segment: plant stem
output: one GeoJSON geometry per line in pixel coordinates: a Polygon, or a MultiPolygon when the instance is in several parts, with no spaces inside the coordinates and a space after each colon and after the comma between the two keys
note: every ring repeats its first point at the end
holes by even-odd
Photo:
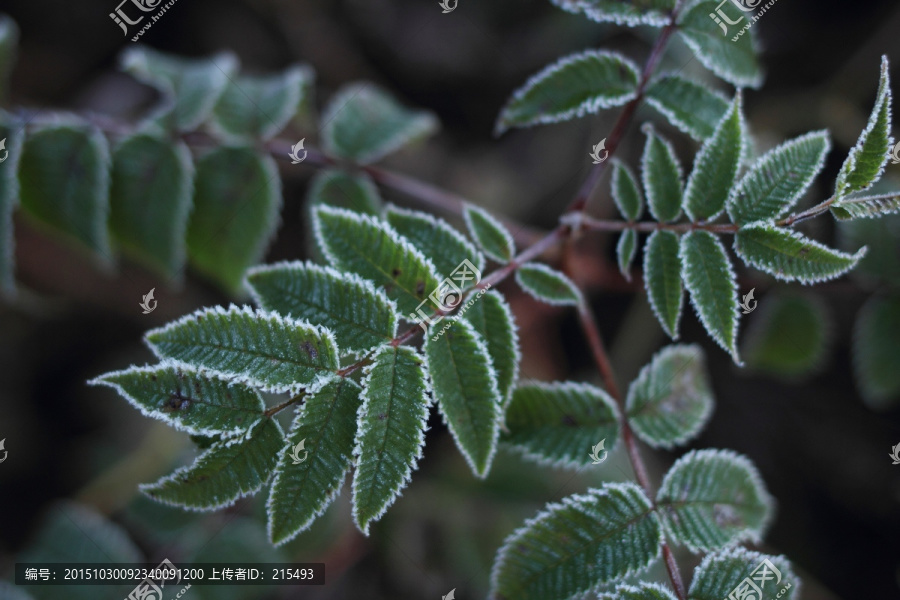
{"type": "Polygon", "coordinates": [[[663,29],[653,46],[646,62],[634,96],[625,106],[616,121],[606,143],[607,157],[603,162],[595,165],[579,189],[567,212],[576,212],[583,213],[587,208],[588,202],[602,175],[605,170],[607,164],[617,149],[639,106],[643,100],[646,87],[651,77],[663,55],[663,51],[676,27],[677,18],[684,5],[684,0],[679,0],[673,10],[668,23],[663,29]]]}
{"type": "Polygon", "coordinates": [[[296,404],[297,402],[301,401],[305,398],[305,394],[301,394],[290,399],[279,405],[272,407],[268,409],[264,412],[264,416],[269,417],[269,418],[287,408],[292,405],[296,404]]]}

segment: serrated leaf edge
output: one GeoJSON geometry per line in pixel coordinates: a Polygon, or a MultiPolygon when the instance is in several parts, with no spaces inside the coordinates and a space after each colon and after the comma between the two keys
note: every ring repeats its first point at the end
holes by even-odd
{"type": "Polygon", "coordinates": [[[535,262],[528,262],[521,266],[516,271],[515,279],[520,288],[533,298],[544,303],[556,306],[576,306],[583,302],[583,296],[580,290],[570,278],[561,272],[551,268],[543,263],[535,262]],[[538,295],[533,289],[523,284],[520,277],[521,271],[526,268],[542,272],[547,275],[556,278],[561,278],[564,284],[568,286],[575,296],[575,300],[565,300],[546,297],[538,295]]]}

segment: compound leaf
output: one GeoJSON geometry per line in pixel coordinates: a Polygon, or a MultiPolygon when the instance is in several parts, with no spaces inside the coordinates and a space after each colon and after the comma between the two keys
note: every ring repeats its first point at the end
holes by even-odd
{"type": "Polygon", "coordinates": [[[357,432],[357,412],[360,405],[361,387],[349,378],[335,378],[307,398],[295,417],[278,460],[267,506],[269,539],[276,545],[281,545],[308,528],[318,516],[322,514],[338,494],[353,460],[354,438],[357,432]]]}
{"type": "Polygon", "coordinates": [[[107,227],[109,208],[109,169],[110,157],[106,139],[100,132],[85,125],[68,123],[46,126],[29,135],[22,147],[18,175],[22,208],[39,222],[52,228],[92,250],[105,260],[109,261],[110,251],[107,227]]]}
{"type": "Polygon", "coordinates": [[[215,106],[212,123],[214,131],[221,137],[228,141],[242,142],[256,140],[267,140],[279,133],[291,121],[300,105],[305,83],[312,80],[313,76],[312,70],[305,66],[292,66],[282,73],[261,77],[243,76],[230,80],[215,106]]]}
{"type": "Polygon", "coordinates": [[[495,291],[482,290],[473,300],[473,304],[460,313],[485,340],[496,374],[498,390],[504,404],[508,403],[513,386],[518,378],[521,357],[517,327],[510,307],[501,294],[495,291]]]}
{"type": "Polygon", "coordinates": [[[630,222],[638,219],[643,211],[643,199],[632,171],[622,162],[614,159],[611,186],[613,199],[623,217],[630,222]]]}
{"type": "Polygon", "coordinates": [[[231,436],[246,432],[262,418],[265,407],[259,392],[214,374],[208,374],[189,367],[163,363],[159,365],[132,368],[103,375],[91,381],[91,385],[105,385],[113,388],[144,415],[164,422],[176,428],[195,435],[209,436],[220,434],[231,436]]]}
{"type": "Polygon", "coordinates": [[[277,422],[270,418],[264,418],[243,436],[227,438],[217,442],[197,458],[191,466],[181,468],[153,484],[144,484],[140,486],[142,492],[157,501],[193,510],[213,510],[229,506],[241,498],[256,493],[267,481],[276,461],[277,453],[283,447],[284,434],[277,422]]]}
{"type": "Polygon", "coordinates": [[[548,66],[528,80],[525,85],[516,91],[501,112],[494,131],[498,135],[513,127],[526,127],[541,123],[553,123],[596,113],[601,109],[622,105],[634,98],[639,78],[638,67],[625,57],[615,52],[590,50],[565,57],[548,66]]]}
{"type": "Polygon", "coordinates": [[[482,337],[469,322],[449,317],[445,328],[440,332],[426,337],[424,345],[426,360],[435,398],[442,414],[461,452],[477,477],[484,478],[488,472],[496,451],[501,415],[502,398],[498,389],[496,375],[488,349],[482,337]]]}
{"type": "Polygon", "coordinates": [[[826,354],[829,340],[829,317],[824,304],[819,298],[805,295],[775,295],[767,296],[766,301],[754,315],[746,332],[742,353],[748,366],[753,369],[784,378],[794,378],[808,373],[819,366],[826,354]]]}
{"type": "Polygon", "coordinates": [[[674,340],[679,339],[678,327],[681,316],[684,296],[681,275],[681,264],[678,257],[679,251],[679,240],[677,235],[671,231],[659,230],[650,235],[645,247],[644,260],[644,280],[648,295],[648,299],[655,315],[666,333],[674,340]]]}
{"type": "Polygon", "coordinates": [[[620,25],[632,27],[643,25],[662,27],[669,23],[669,15],[675,6],[675,0],[649,0],[638,5],[618,0],[551,0],[554,4],[567,11],[574,13],[582,13],[587,17],[598,22],[612,22],[620,25]]]}
{"type": "Polygon", "coordinates": [[[707,555],[695,571],[688,594],[688,600],[721,600],[729,597],[736,589],[753,594],[752,588],[745,582],[748,578],[762,589],[764,596],[781,600],[793,600],[798,597],[800,582],[793,572],[790,564],[784,557],[766,555],[740,547],[733,547],[714,552],[707,555]]]}
{"type": "Polygon", "coordinates": [[[880,179],[887,162],[892,140],[890,135],[891,125],[891,108],[892,98],[890,86],[889,67],[887,56],[882,56],[881,73],[876,101],[866,127],[855,145],[851,150],[840,171],[836,182],[835,195],[839,200],[852,193],[868,189],[872,184],[880,179]]]}
{"type": "Polygon", "coordinates": [[[570,598],[584,593],[598,585],[627,575],[645,567],[659,555],[662,538],[660,523],[648,499],[637,485],[630,483],[616,483],[566,498],[560,503],[552,503],[508,537],[499,551],[493,568],[490,599],[544,600],[548,598],[570,598]]]}
{"type": "Polygon", "coordinates": [[[641,161],[642,181],[652,216],[659,222],[673,222],[681,215],[683,194],[683,171],[671,144],[656,133],[652,126],[648,124],[642,128],[647,138],[641,161]]]}
{"type": "Polygon", "coordinates": [[[581,298],[581,293],[572,281],[562,273],[540,263],[531,262],[524,265],[516,271],[516,281],[523,289],[536,299],[549,304],[558,305],[577,305],[581,298]]]}
{"type": "Polygon", "coordinates": [[[161,119],[181,131],[194,130],[209,118],[231,79],[236,76],[239,66],[237,58],[232,53],[220,53],[211,57],[196,59],[189,59],[156,51],[145,47],[140,47],[124,51],[121,61],[122,68],[140,81],[156,88],[167,96],[167,102],[150,118],[161,119]]]}
{"type": "Polygon", "coordinates": [[[630,282],[631,278],[630,269],[637,249],[638,239],[638,233],[633,229],[626,229],[621,234],[617,243],[616,249],[619,269],[625,279],[630,282]]]}
{"type": "MultiPolygon", "coordinates": [[[[700,62],[719,77],[738,87],[758,88],[762,82],[762,72],[754,50],[753,31],[747,31],[745,35],[738,35],[739,28],[728,29],[722,20],[719,24],[709,16],[715,14],[722,5],[718,0],[701,0],[692,5],[680,16],[678,32],[700,62]]],[[[732,4],[728,4],[729,20],[746,21],[751,17],[739,13],[732,4]]]]}
{"type": "Polygon", "coordinates": [[[713,410],[714,402],[705,363],[705,357],[701,348],[695,345],[673,345],[665,348],[654,356],[650,364],[644,367],[629,388],[626,405],[628,420],[636,434],[651,447],[669,449],[686,443],[698,435],[707,422],[713,410]]]}
{"type": "Polygon", "coordinates": [[[187,239],[189,257],[196,268],[233,291],[241,289],[246,270],[260,259],[278,224],[281,202],[281,182],[274,160],[248,147],[221,147],[198,160],[194,193],[194,209],[189,220],[187,239]]]}
{"type": "Polygon", "coordinates": [[[317,241],[332,264],[342,270],[352,272],[375,283],[377,287],[382,288],[403,313],[412,313],[438,286],[437,272],[432,263],[407,240],[386,223],[369,216],[342,209],[331,208],[323,205],[314,209],[314,225],[317,241]]]}
{"type": "Polygon", "coordinates": [[[385,218],[391,226],[430,259],[441,277],[451,276],[466,260],[477,270],[472,281],[460,287],[464,289],[478,283],[485,265],[485,258],[472,243],[443,220],[437,219],[427,213],[404,209],[390,205],[386,212],[385,218]]]}
{"type": "Polygon", "coordinates": [[[708,231],[695,230],[682,237],[679,256],[682,263],[682,276],[690,295],[691,301],[703,326],[714,340],[724,349],[730,353],[737,364],[741,365],[736,346],[737,320],[737,288],[736,277],[729,258],[719,239],[708,231]]]}
{"type": "Polygon", "coordinates": [[[327,153],[363,164],[374,162],[395,151],[413,142],[428,136],[438,129],[438,120],[430,112],[410,110],[402,106],[388,93],[372,83],[352,83],[341,88],[333,97],[322,115],[322,140],[327,153]]]}
{"type": "Polygon", "coordinates": [[[502,435],[501,440],[526,457],[541,464],[565,468],[582,468],[591,465],[591,449],[604,440],[604,450],[611,451],[618,441],[619,412],[612,398],[602,390],[587,384],[571,382],[553,383],[532,383],[518,386],[506,411],[506,426],[509,432],[502,435]]]}
{"type": "Polygon", "coordinates": [[[318,324],[329,329],[334,335],[338,347],[342,352],[367,350],[392,339],[397,333],[396,305],[380,290],[376,289],[371,282],[351,273],[346,273],[305,262],[293,261],[255,267],[248,272],[247,281],[252,296],[263,309],[296,319],[318,324]]]}
{"type": "Polygon", "coordinates": [[[866,252],[866,247],[861,248],[856,254],[849,254],[829,248],[794,231],[762,223],[745,226],[737,233],[734,248],[738,255],[747,263],[783,281],[799,281],[804,285],[836,278],[853,269],[866,252]]]}
{"type": "Polygon", "coordinates": [[[380,518],[411,479],[411,472],[421,458],[430,403],[422,357],[411,347],[386,345],[376,352],[363,384],[362,402],[358,416],[358,432],[354,454],[356,458],[356,469],[353,482],[353,517],[359,529],[368,536],[370,523],[380,518]]]}
{"type": "Polygon", "coordinates": [[[853,364],[857,384],[867,405],[876,410],[884,410],[894,407],[900,399],[900,354],[896,349],[897,340],[900,339],[900,298],[893,296],[883,297],[875,296],[866,303],[858,315],[854,328],[853,343],[853,364]]]}
{"type": "Polygon", "coordinates": [[[729,108],[730,103],[725,97],[703,85],[675,74],[667,74],[658,78],[649,85],[645,94],[647,102],[678,129],[699,141],[705,140],[711,136],[729,108]]]}
{"type": "Polygon", "coordinates": [[[733,223],[740,224],[769,219],[777,219],[794,206],[807,190],[824,165],[825,158],[831,147],[828,131],[818,131],[806,134],[776,147],[757,160],[750,170],[732,190],[727,202],[727,211],[733,223]]]}
{"type": "Polygon", "coordinates": [[[112,181],[110,195],[110,231],[117,244],[136,258],[165,276],[172,277],[183,268],[186,252],[185,239],[192,203],[194,167],[190,151],[185,144],[147,134],[137,134],[123,140],[112,155],[112,181]]]}
{"type": "Polygon", "coordinates": [[[311,209],[321,205],[345,209],[378,217],[382,211],[382,200],[377,188],[369,176],[361,173],[351,173],[336,169],[328,169],[317,174],[311,182],[308,195],[308,202],[311,209]]]}
{"type": "Polygon", "coordinates": [[[873,196],[855,197],[844,198],[834,203],[831,207],[832,214],[839,220],[848,220],[864,218],[879,218],[886,215],[900,212],[900,194],[892,193],[873,196]]]}
{"type": "Polygon", "coordinates": [[[665,476],[657,496],[657,505],[663,517],[663,523],[670,538],[676,543],[687,546],[693,552],[713,550],[727,545],[744,541],[758,541],[770,522],[773,511],[773,501],[767,491],[757,470],[747,458],[731,451],[709,449],[689,452],[677,461],[665,476]]]}
{"type": "Polygon", "coordinates": [[[742,94],[738,92],[728,111],[718,124],[712,136],[705,141],[697,155],[685,189],[684,209],[691,221],[712,220],[721,213],[737,176],[746,133],[741,112],[742,104],[742,94]]]}
{"type": "Polygon", "coordinates": [[[328,329],[285,317],[275,313],[232,306],[226,310],[220,307],[203,309],[146,334],[146,341],[156,355],[203,367],[265,391],[297,393],[301,387],[317,387],[338,368],[338,355],[334,337],[328,329]]]}
{"type": "Polygon", "coordinates": [[[471,236],[488,257],[497,262],[503,264],[508,263],[515,254],[515,245],[512,236],[504,226],[485,210],[468,203],[464,208],[464,219],[471,236]]]}

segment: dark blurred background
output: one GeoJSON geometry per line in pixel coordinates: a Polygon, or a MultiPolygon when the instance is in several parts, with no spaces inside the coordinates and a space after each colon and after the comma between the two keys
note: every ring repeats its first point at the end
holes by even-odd
{"type": "MultiPolygon", "coordinates": [[[[438,598],[454,587],[460,600],[485,597],[493,555],[503,538],[545,504],[606,480],[632,479],[624,452],[615,452],[601,473],[556,472],[501,451],[486,482],[474,480],[439,418],[433,417],[423,460],[403,496],[366,539],[352,527],[347,490],[312,530],[276,552],[263,539],[264,494],[212,515],[197,515],[154,505],[137,495],[137,483],[153,481],[195,453],[187,438],[143,417],[109,390],[88,387],[84,381],[103,372],[154,360],[140,340],[143,332],[197,308],[234,301],[191,272],[179,289],[124,260],[113,273],[100,271],[82,255],[17,218],[15,247],[21,298],[0,308],[0,432],[10,456],[0,467],[0,577],[8,577],[12,563],[48,540],[69,544],[58,530],[75,501],[110,520],[150,562],[201,556],[326,562],[329,582],[324,588],[286,588],[244,596],[236,589],[217,590],[215,598],[263,597],[325,599],[438,598]],[[157,287],[158,311],[142,316],[137,304],[150,287],[157,287]]],[[[563,12],[544,0],[460,0],[457,11],[443,16],[436,0],[179,0],[140,40],[160,50],[197,57],[230,48],[240,57],[244,71],[271,72],[298,61],[314,67],[319,109],[342,83],[363,79],[377,81],[407,104],[433,110],[444,124],[436,138],[389,158],[388,167],[440,185],[522,223],[549,230],[587,172],[586,150],[609,132],[617,110],[564,124],[492,135],[494,119],[510,93],[556,57],[587,48],[617,48],[642,64],[655,32],[600,25],[563,12]]],[[[681,338],[705,347],[718,403],[708,430],[690,447],[730,447],[755,461],[778,504],[777,518],[760,549],[789,556],[804,581],[803,599],[900,598],[900,471],[886,455],[900,440],[900,411],[874,411],[862,403],[851,373],[850,332],[854,317],[872,291],[847,278],[814,288],[832,318],[830,351],[817,374],[790,383],[734,367],[686,309],[681,338]]],[[[755,27],[767,76],[763,89],[746,93],[747,116],[760,151],[812,129],[830,128],[835,143],[826,170],[805,202],[827,198],[841,162],[863,128],[874,99],[881,53],[900,61],[900,7],[894,0],[855,2],[780,0],[755,27]]],[[[23,35],[11,93],[14,105],[87,111],[134,119],[156,99],[153,92],[117,70],[117,54],[132,44],[108,16],[116,0],[85,0],[75,3],[22,0],[0,4],[18,23],[23,35]]],[[[588,288],[622,384],[627,383],[665,341],[638,286],[628,285],[615,269],[613,239],[591,234],[580,241],[568,271],[588,288]]],[[[525,378],[599,380],[572,311],[537,305],[507,283],[501,289],[508,293],[520,326],[525,378]]],[[[313,167],[285,170],[283,221],[266,261],[305,257],[304,195],[313,167]]],[[[662,67],[705,80],[732,95],[675,41],[662,67]]],[[[637,126],[657,116],[642,108],[618,156],[635,166],[644,141],[637,126]]],[[[108,589],[31,588],[36,597],[113,597],[108,589]]],[[[777,285],[758,273],[741,271],[741,289],[756,287],[760,307],[777,285]]],[[[679,454],[645,449],[644,453],[656,482],[679,454]]],[[[687,163],[697,144],[656,120],[687,163]]],[[[825,242],[837,239],[831,219],[819,219],[806,230],[825,242]]],[[[605,183],[592,204],[597,215],[613,215],[605,183]]],[[[698,559],[677,553],[686,579],[698,559]]],[[[416,204],[385,191],[386,198],[409,206],[416,204]]],[[[213,598],[198,588],[188,593],[213,598]]]]}

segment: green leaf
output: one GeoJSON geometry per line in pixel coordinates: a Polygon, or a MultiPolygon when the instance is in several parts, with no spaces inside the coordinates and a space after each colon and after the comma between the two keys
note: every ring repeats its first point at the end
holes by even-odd
{"type": "Polygon", "coordinates": [[[656,133],[652,126],[646,123],[642,129],[647,138],[641,161],[642,181],[652,216],[659,222],[671,222],[677,220],[681,214],[683,193],[683,171],[671,144],[656,133]]]}
{"type": "Polygon", "coordinates": [[[110,195],[110,231],[117,244],[139,260],[167,277],[174,277],[183,267],[186,253],[185,239],[192,203],[194,168],[190,151],[184,143],[144,134],[138,134],[124,139],[113,153],[112,180],[110,195]]]}
{"type": "Polygon", "coordinates": [[[825,158],[831,147],[828,132],[823,130],[806,134],[780,145],[757,160],[750,170],[732,190],[727,203],[727,211],[733,223],[742,224],[768,219],[778,219],[794,206],[807,190],[824,165],[825,158]]]}
{"type": "Polygon", "coordinates": [[[656,79],[648,86],[645,95],[648,104],[658,111],[673,125],[696,140],[703,141],[711,136],[729,108],[730,103],[725,97],[703,85],[675,74],[667,74],[656,79]]]}
{"type": "Polygon", "coordinates": [[[510,307],[501,294],[495,291],[482,290],[477,296],[473,297],[473,304],[460,313],[484,339],[495,370],[499,392],[504,404],[508,403],[511,396],[512,389],[518,378],[521,357],[517,327],[510,307]]]}
{"type": "Polygon", "coordinates": [[[753,31],[747,31],[745,35],[738,36],[740,29],[748,24],[753,15],[739,11],[732,3],[722,8],[729,21],[740,21],[734,26],[719,25],[710,17],[723,5],[717,0],[701,0],[694,3],[682,15],[679,20],[678,32],[700,62],[719,77],[738,87],[758,88],[762,84],[763,75],[754,50],[753,31]]]}
{"type": "Polygon", "coordinates": [[[488,257],[498,263],[505,264],[511,260],[515,254],[515,244],[512,236],[506,228],[496,219],[486,211],[474,205],[466,204],[464,208],[463,216],[470,234],[475,241],[488,257]]]}
{"type": "Polygon", "coordinates": [[[375,289],[372,283],[351,273],[343,273],[327,267],[295,261],[257,267],[248,272],[247,280],[252,296],[263,309],[296,319],[318,324],[329,329],[334,335],[338,348],[342,351],[364,351],[394,338],[397,332],[396,306],[382,291],[375,289]]]}
{"type": "Polygon", "coordinates": [[[742,96],[739,90],[726,114],[718,124],[712,136],[705,141],[697,155],[685,189],[684,209],[692,222],[712,220],[722,212],[737,177],[746,132],[741,112],[742,106],[742,96]]]}
{"type": "Polygon", "coordinates": [[[900,281],[900,254],[896,250],[900,242],[900,215],[887,215],[877,219],[863,219],[837,222],[838,236],[841,249],[852,252],[864,245],[867,247],[867,252],[850,275],[867,287],[877,286],[883,283],[890,285],[895,281],[900,281]]]}
{"type": "Polygon", "coordinates": [[[890,135],[892,117],[891,112],[892,95],[890,87],[889,66],[887,56],[882,57],[880,81],[876,101],[866,127],[861,134],[856,144],[851,150],[840,171],[836,182],[835,197],[840,199],[852,193],[865,190],[881,178],[889,154],[893,139],[890,135]]]}
{"type": "Polygon", "coordinates": [[[669,14],[675,6],[675,0],[648,0],[637,5],[630,2],[619,0],[550,0],[556,5],[565,10],[575,13],[582,13],[587,17],[598,22],[612,22],[620,25],[632,27],[643,25],[662,27],[669,23],[669,14]]]}
{"type": "Polygon", "coordinates": [[[382,201],[378,189],[369,177],[363,173],[353,174],[342,170],[328,169],[317,174],[312,181],[309,188],[308,201],[311,210],[320,205],[325,205],[336,208],[343,208],[357,212],[374,216],[380,216],[382,209],[382,201]]]}
{"type": "Polygon", "coordinates": [[[736,276],[727,253],[718,238],[707,231],[695,230],[682,237],[679,255],[682,265],[682,276],[690,295],[691,301],[703,326],[714,340],[724,349],[730,353],[736,364],[741,365],[736,345],[737,323],[737,289],[736,276]]]}
{"type": "Polygon", "coordinates": [[[353,460],[354,437],[357,431],[357,411],[360,405],[360,386],[348,378],[336,378],[308,398],[296,415],[287,439],[287,444],[279,457],[267,505],[269,538],[275,545],[281,545],[309,527],[317,517],[321,515],[338,494],[353,460]],[[290,453],[302,442],[302,454],[297,453],[302,462],[296,464],[290,453]]]}
{"type": "Polygon", "coordinates": [[[630,269],[637,249],[638,241],[638,235],[636,231],[632,229],[626,229],[621,234],[617,243],[616,249],[619,269],[625,279],[630,282],[631,278],[630,269]]]}
{"type": "Polygon", "coordinates": [[[734,248],[738,255],[747,263],[783,281],[798,281],[805,285],[836,278],[851,270],[866,253],[865,246],[853,255],[829,248],[792,230],[762,223],[745,226],[737,233],[734,248]]]}
{"type": "Polygon", "coordinates": [[[110,252],[107,228],[109,185],[109,151],[105,137],[99,131],[80,124],[47,125],[28,136],[23,146],[19,167],[20,196],[22,207],[29,215],[89,248],[105,260],[109,262],[110,252]]]}
{"type": "Polygon", "coordinates": [[[831,213],[839,220],[848,220],[864,218],[879,218],[886,215],[900,212],[900,193],[891,193],[873,196],[855,197],[841,199],[831,206],[831,213]]]}
{"type": "Polygon", "coordinates": [[[644,281],[651,307],[662,327],[673,341],[679,338],[678,327],[681,316],[684,296],[681,275],[681,264],[679,258],[679,240],[677,235],[671,231],[659,230],[650,235],[645,247],[643,271],[644,271],[644,281]]]}
{"type": "Polygon", "coordinates": [[[864,306],[857,317],[853,334],[853,363],[855,377],[865,403],[874,410],[885,410],[895,407],[900,399],[900,354],[896,349],[897,340],[900,339],[900,298],[893,296],[884,297],[874,296],[864,306]]]}
{"type": "Polygon", "coordinates": [[[210,435],[221,434],[232,436],[245,432],[263,417],[264,405],[262,398],[255,390],[228,380],[219,376],[198,371],[189,367],[163,363],[159,365],[132,368],[103,375],[91,381],[91,385],[105,385],[113,388],[144,415],[164,422],[178,429],[196,435],[210,435]]]}
{"type": "Polygon", "coordinates": [[[346,210],[320,206],[314,210],[314,227],[318,243],[332,264],[339,269],[355,273],[375,283],[376,287],[382,288],[404,314],[413,312],[438,286],[436,270],[431,262],[409,242],[383,221],[346,210]]]}
{"type": "Polygon", "coordinates": [[[705,357],[701,347],[694,345],[670,345],[655,355],[651,363],[644,367],[629,388],[626,407],[629,422],[636,434],[651,447],[668,449],[682,445],[695,438],[705,426],[713,410],[714,402],[705,363],[705,357]]]}
{"type": "Polygon", "coordinates": [[[5,105],[8,101],[10,85],[10,77],[17,58],[18,49],[20,34],[18,26],[14,20],[5,15],[0,15],[0,103],[5,105]]]}
{"type": "Polygon", "coordinates": [[[769,295],[750,321],[741,352],[749,368],[784,378],[793,378],[809,373],[820,365],[828,347],[830,323],[825,305],[818,297],[802,295],[769,295]]]}
{"type": "Polygon", "coordinates": [[[641,582],[636,585],[630,585],[624,584],[617,586],[614,593],[606,593],[599,595],[598,600],[676,600],[675,596],[667,589],[660,584],[654,583],[641,582]]]}
{"type": "Polygon", "coordinates": [[[560,503],[552,503],[508,537],[499,551],[493,568],[490,599],[543,600],[551,598],[570,598],[587,592],[599,584],[619,578],[644,568],[659,555],[662,540],[660,523],[649,500],[637,486],[631,483],[616,483],[566,498],[560,503]]]}
{"type": "Polygon", "coordinates": [[[313,79],[312,69],[305,66],[292,66],[282,73],[264,77],[254,77],[244,76],[231,79],[215,106],[212,124],[215,133],[226,140],[238,142],[269,139],[281,132],[294,116],[300,104],[304,83],[313,79]]]}
{"type": "Polygon", "coordinates": [[[434,395],[443,416],[461,452],[477,477],[483,478],[487,475],[496,450],[500,424],[502,399],[497,386],[497,378],[488,349],[483,339],[468,322],[449,317],[442,333],[426,336],[424,349],[434,395]]]}
{"type": "Polygon", "coordinates": [[[231,53],[220,53],[210,57],[198,59],[189,59],[152,50],[145,46],[124,51],[121,60],[121,67],[140,81],[161,91],[168,98],[151,118],[157,119],[182,131],[190,131],[197,128],[210,117],[216,105],[230,81],[236,76],[239,66],[237,58],[231,53]]]}
{"type": "Polygon", "coordinates": [[[596,113],[603,109],[623,105],[634,98],[639,78],[639,70],[634,63],[622,55],[614,52],[589,50],[562,58],[533,76],[515,92],[501,112],[495,127],[495,134],[499,135],[513,127],[525,127],[537,124],[558,122],[596,113]]]}
{"type": "Polygon", "coordinates": [[[605,439],[604,450],[611,451],[618,441],[620,416],[614,400],[605,392],[591,385],[572,382],[558,383],[535,383],[517,386],[506,412],[506,426],[509,432],[501,436],[501,441],[511,446],[525,457],[538,463],[560,468],[583,468],[591,465],[591,449],[605,439]]]}
{"type": "Polygon", "coordinates": [[[572,281],[562,273],[555,270],[541,263],[532,262],[521,266],[516,272],[516,280],[522,289],[538,300],[552,305],[577,305],[581,298],[581,293],[572,281]]]}
{"type": "Polygon", "coordinates": [[[439,123],[431,112],[410,110],[402,106],[389,94],[374,84],[361,82],[346,85],[336,93],[322,115],[322,139],[326,151],[330,154],[362,164],[372,163],[413,142],[431,135],[438,129],[439,123]]]}
{"type": "Polygon", "coordinates": [[[234,148],[224,147],[212,151],[198,161],[195,183],[194,208],[190,218],[187,236],[188,251],[192,262],[197,269],[234,291],[240,289],[246,270],[260,260],[278,224],[281,202],[281,183],[274,160],[249,148],[234,148]]]}
{"type": "Polygon", "coordinates": [[[445,222],[423,212],[404,209],[389,204],[385,217],[391,226],[430,259],[441,277],[451,276],[467,259],[480,271],[476,279],[468,283],[467,288],[477,284],[481,273],[485,267],[485,258],[466,238],[445,222]]]}
{"type": "Polygon", "coordinates": [[[759,586],[763,593],[762,598],[777,598],[781,600],[793,600],[798,598],[800,581],[793,572],[790,564],[783,556],[771,556],[748,550],[742,547],[734,547],[708,554],[695,571],[688,594],[688,600],[724,600],[738,588],[743,593],[752,588],[747,583],[748,578],[755,585],[759,586]]]}
{"type": "Polygon", "coordinates": [[[148,332],[145,338],[152,351],[158,356],[203,367],[265,391],[298,393],[301,387],[317,388],[338,368],[338,355],[334,337],[328,329],[281,316],[275,313],[232,306],[227,310],[220,307],[202,309],[160,328],[148,332]]]}
{"type": "Polygon", "coordinates": [[[629,221],[635,221],[640,217],[643,211],[643,199],[632,171],[622,162],[614,159],[611,186],[613,199],[622,216],[629,221]]]}
{"type": "Polygon", "coordinates": [[[265,418],[254,426],[245,436],[228,438],[215,443],[195,460],[193,465],[181,468],[153,484],[141,484],[141,491],[157,501],[194,510],[213,510],[230,506],[243,497],[254,494],[266,483],[275,464],[277,454],[284,444],[284,434],[277,422],[270,418],[265,418]]]}
{"type": "Polygon", "coordinates": [[[370,523],[380,518],[410,480],[412,471],[421,458],[430,404],[423,361],[413,348],[387,345],[378,350],[374,357],[363,384],[362,404],[358,415],[358,434],[355,447],[356,467],[353,483],[353,516],[358,528],[368,536],[370,523]]]}
{"type": "MultiPolygon", "coordinates": [[[[0,297],[12,298],[16,293],[15,279],[14,275],[15,251],[13,213],[19,202],[20,193],[17,173],[26,131],[22,124],[0,112],[0,133],[6,141],[7,158],[0,166],[0,297]]],[[[4,21],[0,20],[0,32],[4,21]]]]}
{"type": "Polygon", "coordinates": [[[727,450],[708,449],[689,452],[677,461],[665,476],[657,496],[657,506],[661,512],[665,528],[671,540],[687,547],[693,552],[707,551],[743,541],[759,542],[773,515],[773,501],[766,490],[758,471],[746,457],[727,450]]]}

